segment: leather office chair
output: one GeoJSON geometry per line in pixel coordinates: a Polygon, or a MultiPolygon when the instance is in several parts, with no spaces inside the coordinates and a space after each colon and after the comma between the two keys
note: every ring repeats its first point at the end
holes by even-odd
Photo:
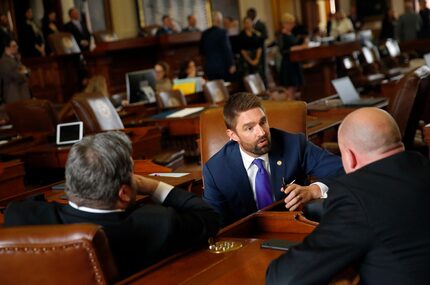
{"type": "Polygon", "coordinates": [[[376,72],[376,70],[367,70],[367,72],[364,72],[364,68],[359,64],[358,60],[350,56],[346,56],[341,59],[340,73],[345,76],[349,76],[354,85],[358,87],[372,87],[378,85],[385,79],[385,75],[380,73],[376,72]]]}
{"type": "MultiPolygon", "coordinates": [[[[284,101],[280,102],[270,101],[263,101],[263,106],[267,115],[270,127],[275,128],[294,133],[306,133],[306,118],[307,110],[306,103],[302,101],[284,101]]],[[[211,157],[222,148],[222,147],[229,139],[226,133],[226,127],[224,122],[222,106],[204,111],[200,117],[200,142],[201,158],[202,166],[211,157]]]]}
{"type": "Polygon", "coordinates": [[[404,78],[403,77],[399,83],[398,89],[389,106],[388,111],[393,117],[397,123],[401,132],[402,138],[404,138],[407,126],[417,94],[418,95],[421,78],[414,73],[416,72],[410,72],[404,78]]]}
{"type": "Polygon", "coordinates": [[[171,90],[167,91],[164,91],[156,94],[156,98],[158,106],[162,109],[169,108],[183,107],[187,105],[186,99],[182,92],[179,90],[171,90]]]}
{"type": "Polygon", "coordinates": [[[150,158],[161,151],[161,147],[160,143],[161,137],[161,130],[157,127],[149,126],[130,128],[125,129],[120,117],[109,99],[101,94],[97,93],[80,93],[73,96],[71,103],[77,118],[83,122],[85,134],[89,134],[112,130],[122,130],[128,134],[133,144],[133,156],[135,159],[144,158],[150,158]]]}
{"type": "Polygon", "coordinates": [[[64,285],[71,284],[109,284],[117,281],[119,275],[109,248],[108,241],[100,226],[89,224],[72,224],[70,225],[30,226],[16,227],[8,227],[0,228],[0,266],[2,273],[0,277],[0,284],[60,284],[64,285]]]}
{"type": "Polygon", "coordinates": [[[250,74],[245,76],[243,80],[244,80],[245,89],[249,92],[255,95],[263,96],[265,95],[267,91],[263,81],[260,75],[258,73],[256,74],[250,74]]]}
{"type": "Polygon", "coordinates": [[[289,98],[284,87],[278,86],[267,90],[261,77],[258,73],[254,74],[250,74],[244,77],[243,82],[244,80],[245,89],[249,92],[257,96],[261,96],[261,97],[277,101],[281,101],[291,99],[297,99],[295,98],[289,98]]]}
{"type": "Polygon", "coordinates": [[[229,93],[225,85],[223,80],[214,80],[206,82],[206,83],[203,88],[204,94],[207,102],[213,104],[221,103],[226,101],[229,97],[229,93]]]}
{"type": "Polygon", "coordinates": [[[24,136],[27,135],[48,135],[55,134],[57,125],[59,121],[58,116],[49,100],[33,99],[26,99],[7,104],[6,104],[5,108],[10,121],[17,133],[24,136]]]}

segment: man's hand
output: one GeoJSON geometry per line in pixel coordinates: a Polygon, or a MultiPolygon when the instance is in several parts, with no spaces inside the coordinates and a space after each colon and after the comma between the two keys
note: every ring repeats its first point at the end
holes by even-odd
{"type": "Polygon", "coordinates": [[[157,188],[159,181],[149,178],[134,174],[133,175],[134,184],[139,194],[148,195],[152,195],[157,188]]]}
{"type": "Polygon", "coordinates": [[[285,207],[292,211],[298,209],[298,207],[311,200],[321,198],[321,188],[317,185],[302,186],[297,184],[291,184],[285,189],[280,189],[288,196],[284,199],[285,207]]]}
{"type": "Polygon", "coordinates": [[[234,65],[230,66],[229,71],[230,74],[234,74],[236,71],[236,67],[237,66],[234,65]]]}

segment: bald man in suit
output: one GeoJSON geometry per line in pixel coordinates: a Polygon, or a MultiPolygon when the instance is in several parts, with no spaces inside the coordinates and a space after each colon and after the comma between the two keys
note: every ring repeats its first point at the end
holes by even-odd
{"type": "Polygon", "coordinates": [[[347,175],[340,177],[331,185],[330,194],[324,204],[325,211],[320,224],[303,242],[272,262],[267,271],[266,284],[327,284],[335,274],[349,266],[353,266],[360,274],[360,284],[427,284],[429,279],[428,268],[430,261],[430,229],[426,226],[430,220],[430,212],[427,207],[430,200],[430,160],[417,153],[406,151],[401,141],[401,134],[395,121],[387,112],[374,108],[362,108],[348,115],[339,128],[338,139],[343,165],[347,175]]]}

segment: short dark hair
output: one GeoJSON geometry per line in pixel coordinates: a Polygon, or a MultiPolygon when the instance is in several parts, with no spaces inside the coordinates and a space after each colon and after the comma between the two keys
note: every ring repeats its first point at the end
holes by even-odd
{"type": "Polygon", "coordinates": [[[68,10],[68,15],[71,16],[72,11],[77,10],[77,8],[75,7],[73,7],[68,10]]]}
{"type": "Polygon", "coordinates": [[[65,175],[66,185],[65,191],[70,200],[80,206],[84,206],[102,209],[112,209],[118,199],[118,193],[121,185],[131,185],[132,181],[133,165],[131,156],[132,154],[132,148],[131,143],[127,135],[122,132],[116,131],[111,131],[85,137],[71,148],[66,165],[65,175]]]}
{"type": "Polygon", "coordinates": [[[165,19],[170,17],[170,16],[166,14],[162,16],[162,21],[163,23],[165,19]]]}
{"type": "Polygon", "coordinates": [[[245,92],[241,92],[233,95],[229,97],[224,106],[223,113],[224,117],[224,121],[227,128],[228,129],[234,130],[235,128],[237,116],[241,113],[255,108],[261,108],[264,112],[264,108],[262,106],[260,98],[250,93],[245,92]]]}

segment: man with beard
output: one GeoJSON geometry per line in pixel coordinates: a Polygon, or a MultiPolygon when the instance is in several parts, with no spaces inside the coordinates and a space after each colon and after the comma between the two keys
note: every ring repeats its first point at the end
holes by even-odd
{"type": "Polygon", "coordinates": [[[267,118],[259,98],[249,93],[239,93],[230,97],[224,107],[224,119],[230,141],[204,165],[203,171],[204,187],[203,199],[212,205],[221,216],[224,226],[265,207],[278,200],[285,199],[286,206],[291,211],[295,210],[304,203],[314,199],[325,198],[328,190],[327,183],[328,178],[343,174],[341,159],[309,142],[304,134],[294,134],[275,129],[270,129],[267,118]],[[322,181],[304,187],[308,174],[322,181]],[[283,181],[290,184],[284,189],[280,188],[283,181]]]}

